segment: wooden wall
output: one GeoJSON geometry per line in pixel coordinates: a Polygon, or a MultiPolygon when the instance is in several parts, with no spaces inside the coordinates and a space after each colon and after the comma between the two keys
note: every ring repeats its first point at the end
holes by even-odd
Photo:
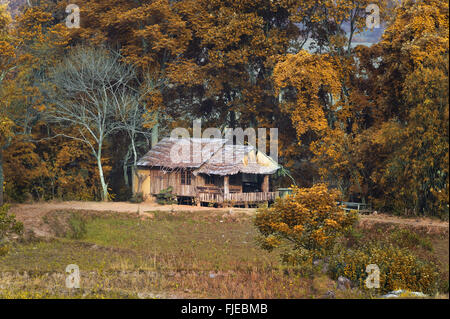
{"type": "Polygon", "coordinates": [[[160,191],[168,188],[169,186],[173,186],[173,194],[181,196],[195,196],[195,190],[196,182],[197,178],[193,175],[191,175],[191,185],[181,185],[181,174],[179,171],[165,172],[161,170],[157,169],[150,169],[150,193],[154,195],[160,193],[160,191]]]}

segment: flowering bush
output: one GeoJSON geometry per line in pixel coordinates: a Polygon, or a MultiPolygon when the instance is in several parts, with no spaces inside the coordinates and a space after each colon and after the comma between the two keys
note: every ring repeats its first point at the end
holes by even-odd
{"type": "Polygon", "coordinates": [[[356,284],[362,289],[367,289],[365,282],[368,275],[366,272],[367,265],[376,264],[380,271],[380,287],[373,292],[387,292],[400,289],[423,292],[429,294],[433,294],[436,292],[439,275],[437,267],[433,263],[422,261],[405,249],[401,249],[390,245],[383,245],[371,243],[357,249],[343,250],[338,253],[334,254],[330,261],[329,270],[332,278],[336,279],[340,276],[344,276],[356,284]]]}
{"type": "Polygon", "coordinates": [[[281,256],[286,263],[294,263],[301,260],[316,258],[324,255],[334,247],[336,239],[350,229],[357,220],[356,212],[346,212],[338,208],[336,204],[340,193],[333,191],[329,191],[325,184],[318,184],[310,188],[301,188],[293,187],[293,193],[277,200],[271,208],[260,208],[257,213],[255,224],[261,234],[260,241],[262,248],[269,250],[282,246],[286,247],[286,252],[281,256]]]}

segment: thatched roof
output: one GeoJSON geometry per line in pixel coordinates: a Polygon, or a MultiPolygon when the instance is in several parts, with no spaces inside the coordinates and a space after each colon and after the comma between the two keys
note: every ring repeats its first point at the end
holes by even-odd
{"type": "Polygon", "coordinates": [[[218,139],[179,138],[164,138],[159,142],[146,154],[138,161],[137,166],[148,167],[158,167],[170,169],[183,168],[199,168],[203,163],[211,158],[217,150],[221,148],[228,140],[218,139]],[[191,152],[188,156],[184,156],[182,149],[185,147],[191,152]],[[203,153],[202,150],[206,150],[203,153]]]}
{"type": "Polygon", "coordinates": [[[165,138],[156,145],[138,162],[138,166],[143,167],[158,167],[169,170],[180,169],[193,169],[195,175],[199,174],[218,175],[232,175],[240,173],[253,174],[274,174],[280,167],[270,158],[261,152],[257,152],[253,146],[247,145],[233,145],[227,144],[228,141],[224,139],[199,139],[189,138],[177,139],[165,138]],[[188,154],[183,154],[183,148],[192,151],[188,154]]]}
{"type": "MultiPolygon", "coordinates": [[[[234,145],[225,145],[213,155],[210,160],[206,161],[201,167],[194,172],[194,174],[202,173],[212,175],[233,175],[238,173],[257,174],[273,174],[280,168],[272,161],[262,157],[261,155],[258,157],[253,146],[234,145]]],[[[268,157],[265,154],[264,157],[268,157]]]]}

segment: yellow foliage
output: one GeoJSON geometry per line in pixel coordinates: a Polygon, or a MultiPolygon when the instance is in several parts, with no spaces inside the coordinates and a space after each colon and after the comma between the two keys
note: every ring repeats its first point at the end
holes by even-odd
{"type": "Polygon", "coordinates": [[[306,251],[313,256],[319,256],[324,254],[332,249],[337,238],[352,227],[358,218],[354,212],[348,213],[335,206],[339,196],[338,192],[328,190],[324,184],[318,184],[310,188],[301,188],[293,187],[293,193],[284,198],[278,198],[272,207],[268,208],[260,208],[255,219],[255,224],[262,236],[263,248],[268,249],[272,249],[278,247],[281,243],[288,244],[294,252],[306,251]]]}
{"type": "Polygon", "coordinates": [[[319,134],[327,129],[328,125],[324,108],[327,106],[321,103],[319,95],[320,91],[324,91],[332,96],[336,97],[340,91],[341,87],[337,71],[333,65],[331,57],[324,55],[311,54],[306,51],[301,51],[295,55],[290,54],[281,62],[276,65],[274,71],[274,80],[278,95],[282,93],[282,89],[291,87],[295,89],[296,97],[296,102],[286,102],[281,110],[290,114],[292,123],[296,130],[299,138],[309,131],[315,132],[319,134]]]}
{"type": "Polygon", "coordinates": [[[382,246],[370,244],[359,249],[351,250],[343,250],[341,253],[333,255],[330,262],[330,272],[336,280],[340,275],[348,278],[362,289],[373,293],[388,292],[401,289],[415,291],[433,295],[437,289],[437,283],[439,276],[437,266],[430,262],[424,262],[419,259],[408,251],[404,249],[397,248],[391,245],[387,246],[382,246]],[[380,271],[380,288],[368,289],[365,282],[368,275],[365,268],[371,264],[377,265],[380,271]]]}

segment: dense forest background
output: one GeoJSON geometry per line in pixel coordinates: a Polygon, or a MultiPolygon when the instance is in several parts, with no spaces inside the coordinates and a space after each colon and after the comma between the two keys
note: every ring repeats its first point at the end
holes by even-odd
{"type": "MultiPolygon", "coordinates": [[[[371,202],[379,210],[406,215],[430,215],[449,218],[449,115],[448,92],[449,13],[447,0],[410,0],[395,4],[380,0],[108,0],[70,1],[80,7],[81,28],[66,28],[66,1],[30,1],[0,4],[0,187],[0,201],[61,200],[128,200],[131,196],[130,184],[132,172],[137,160],[160,138],[176,127],[190,128],[194,119],[201,118],[203,127],[277,127],[279,131],[279,160],[301,186],[310,186],[320,180],[341,191],[345,199],[371,202]],[[372,46],[354,45],[354,39],[367,29],[365,8],[372,3],[379,5],[381,21],[385,27],[381,40],[372,46]]],[[[288,186],[292,181],[281,175],[274,184],[288,186]]]]}

